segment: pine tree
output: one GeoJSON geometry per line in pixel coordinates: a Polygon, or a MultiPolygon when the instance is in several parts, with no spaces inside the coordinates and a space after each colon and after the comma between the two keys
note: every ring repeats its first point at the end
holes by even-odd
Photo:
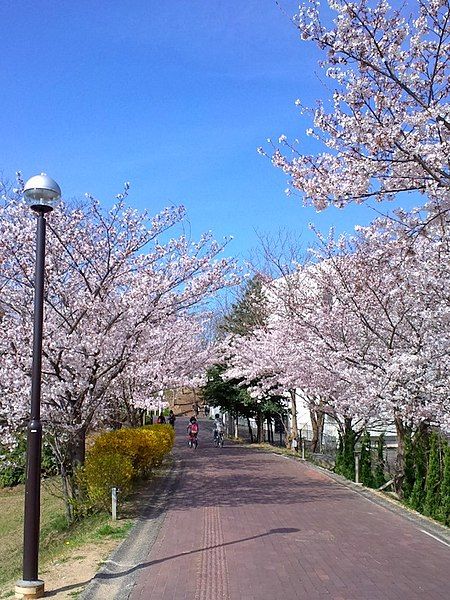
{"type": "Polygon", "coordinates": [[[371,449],[371,442],[370,435],[368,431],[366,431],[363,436],[361,442],[360,469],[360,480],[362,484],[368,487],[372,487],[374,482],[372,472],[371,449]]]}
{"type": "Polygon", "coordinates": [[[253,279],[249,280],[241,291],[240,296],[218,326],[219,333],[232,334],[246,336],[254,330],[266,326],[268,315],[267,299],[263,287],[263,281],[261,276],[255,276],[253,279]]]}
{"type": "Polygon", "coordinates": [[[422,512],[425,499],[425,489],[427,466],[428,436],[423,432],[418,432],[413,439],[413,451],[415,471],[415,478],[414,483],[409,501],[409,505],[418,512],[422,512]]]}
{"type": "Polygon", "coordinates": [[[438,513],[440,502],[440,494],[441,468],[439,452],[439,437],[437,433],[433,432],[430,437],[430,449],[428,461],[427,470],[425,489],[425,497],[423,510],[424,514],[431,517],[435,517],[438,513]]]}
{"type": "Polygon", "coordinates": [[[405,438],[404,470],[404,476],[402,486],[403,497],[406,502],[410,500],[415,482],[416,472],[414,460],[414,450],[411,435],[409,431],[405,438]]]}
{"type": "Polygon", "coordinates": [[[351,426],[351,419],[345,419],[345,429],[344,433],[339,435],[339,446],[336,458],[335,468],[335,472],[342,475],[348,479],[353,480],[355,479],[355,461],[354,454],[356,439],[356,435],[351,426]]]}
{"type": "Polygon", "coordinates": [[[450,444],[446,443],[444,448],[443,465],[443,475],[440,488],[440,505],[438,513],[438,517],[442,522],[448,526],[450,526],[450,444]]]}

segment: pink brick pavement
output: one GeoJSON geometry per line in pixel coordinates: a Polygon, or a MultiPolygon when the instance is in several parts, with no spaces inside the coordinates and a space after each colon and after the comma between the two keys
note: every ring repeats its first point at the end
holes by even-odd
{"type": "Polygon", "coordinates": [[[186,447],[183,433],[179,433],[175,452],[183,466],[179,484],[171,499],[163,526],[145,561],[136,569],[139,574],[130,597],[134,600],[326,600],[450,600],[450,548],[422,532],[418,526],[386,508],[374,503],[305,464],[268,453],[228,444],[222,449],[213,448],[209,433],[203,432],[198,450],[194,451],[186,447]]]}

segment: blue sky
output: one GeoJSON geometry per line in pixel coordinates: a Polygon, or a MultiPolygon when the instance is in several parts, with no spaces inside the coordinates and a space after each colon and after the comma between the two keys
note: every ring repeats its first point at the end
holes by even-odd
{"type": "Polygon", "coordinates": [[[2,33],[0,44],[2,83],[0,94],[0,124],[2,135],[0,170],[8,180],[20,169],[25,179],[43,170],[58,181],[66,198],[79,197],[89,191],[108,206],[127,180],[131,182],[130,205],[155,212],[169,204],[185,204],[194,237],[206,230],[212,230],[216,237],[235,236],[227,252],[244,257],[258,244],[255,230],[266,235],[284,229],[301,236],[307,246],[312,236],[307,226],[311,221],[324,231],[334,224],[338,231],[351,231],[356,223],[367,223],[374,213],[362,207],[317,212],[303,208],[299,197],[285,197],[286,177],[255,151],[270,138],[277,140],[282,133],[305,142],[305,152],[311,142],[303,134],[309,124],[300,117],[295,100],[314,105],[316,99],[329,97],[330,91],[317,64],[319,56],[313,46],[301,42],[289,18],[296,10],[296,1],[282,0],[283,13],[273,0],[110,0],[1,1],[0,6],[2,33]]]}

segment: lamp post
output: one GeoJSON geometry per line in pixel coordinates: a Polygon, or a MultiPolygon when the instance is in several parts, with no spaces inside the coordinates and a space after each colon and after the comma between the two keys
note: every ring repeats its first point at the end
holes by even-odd
{"type": "Polygon", "coordinates": [[[24,195],[30,206],[37,216],[35,277],[34,290],[34,321],[32,367],[31,408],[30,420],[27,430],[27,462],[24,516],[23,579],[16,583],[16,596],[29,599],[44,597],[44,582],[38,579],[38,566],[40,515],[41,442],[42,438],[42,427],[40,419],[41,378],[42,364],[43,311],[44,287],[45,243],[46,221],[45,214],[52,211],[61,196],[60,186],[44,172],[29,179],[24,188],[24,195]]]}

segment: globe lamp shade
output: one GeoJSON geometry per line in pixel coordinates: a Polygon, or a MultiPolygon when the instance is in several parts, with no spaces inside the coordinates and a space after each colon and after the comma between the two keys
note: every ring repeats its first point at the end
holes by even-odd
{"type": "Polygon", "coordinates": [[[44,173],[40,173],[42,174],[31,177],[25,184],[23,193],[30,207],[37,212],[49,212],[56,206],[61,196],[61,190],[58,184],[50,177],[44,173]]]}

